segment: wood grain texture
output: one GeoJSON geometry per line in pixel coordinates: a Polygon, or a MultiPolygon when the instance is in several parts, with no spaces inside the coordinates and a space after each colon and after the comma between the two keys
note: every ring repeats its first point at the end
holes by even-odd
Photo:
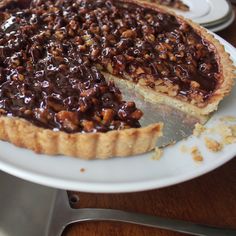
{"type": "MultiPolygon", "coordinates": [[[[236,46],[236,20],[234,20],[234,22],[227,28],[219,32],[217,32],[217,34],[233,45],[235,48],[236,46]]],[[[236,15],[236,4],[235,5],[234,3],[233,8],[236,15]]]]}
{"type": "MultiPolygon", "coordinates": [[[[170,187],[157,190],[136,193],[122,194],[101,194],[77,193],[80,199],[79,203],[72,206],[76,208],[89,207],[93,207],[110,208],[150,214],[165,217],[177,219],[187,220],[199,223],[210,224],[218,226],[231,227],[236,228],[236,158],[223,166],[212,172],[196,179],[170,187]]],[[[180,236],[184,234],[128,224],[113,222],[89,222],[85,223],[75,224],[68,227],[63,234],[63,236],[142,236],[180,236]]],[[[230,27],[218,33],[218,34],[236,47],[236,20],[230,27]]],[[[236,14],[236,6],[234,8],[236,14]]]]}

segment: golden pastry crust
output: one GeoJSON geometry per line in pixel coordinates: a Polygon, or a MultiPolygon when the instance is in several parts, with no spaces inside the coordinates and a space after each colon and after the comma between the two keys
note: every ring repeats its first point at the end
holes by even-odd
{"type": "Polygon", "coordinates": [[[60,131],[55,131],[37,127],[31,123],[21,118],[1,116],[0,119],[0,139],[10,142],[17,146],[30,149],[38,153],[42,153],[52,155],[57,155],[59,154],[77,157],[84,159],[93,159],[97,158],[102,159],[118,156],[122,157],[135,155],[150,151],[155,148],[157,139],[162,135],[162,129],[163,125],[161,123],[150,125],[146,127],[112,131],[105,133],[80,133],[70,134],[60,131]]]}

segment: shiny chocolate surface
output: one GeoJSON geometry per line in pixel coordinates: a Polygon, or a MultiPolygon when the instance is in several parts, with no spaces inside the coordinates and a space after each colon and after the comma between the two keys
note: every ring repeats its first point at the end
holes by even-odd
{"type": "Polygon", "coordinates": [[[119,91],[112,83],[108,85],[100,71],[105,71],[136,83],[143,83],[153,89],[158,90],[181,99],[192,101],[200,106],[208,99],[216,88],[219,71],[218,65],[213,46],[199,36],[190,25],[167,13],[163,13],[131,3],[126,3],[122,1],[62,0],[48,1],[34,0],[29,2],[27,7],[24,1],[12,1],[0,10],[0,104],[1,112],[6,114],[25,118],[40,126],[72,132],[93,132],[127,128],[140,126],[138,121],[142,115],[133,102],[123,102],[119,91]]]}

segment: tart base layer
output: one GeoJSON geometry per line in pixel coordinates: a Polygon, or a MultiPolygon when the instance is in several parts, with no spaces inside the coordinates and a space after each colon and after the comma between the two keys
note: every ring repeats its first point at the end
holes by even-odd
{"type": "Polygon", "coordinates": [[[14,144],[19,147],[27,148],[36,152],[52,155],[58,155],[58,154],[77,157],[84,159],[93,159],[97,158],[102,159],[118,156],[122,157],[135,155],[150,151],[155,148],[157,139],[162,135],[162,124],[160,123],[141,128],[134,128],[122,130],[112,131],[105,133],[80,133],[70,134],[60,131],[55,131],[37,127],[31,123],[23,119],[19,118],[6,117],[2,116],[0,119],[0,139],[14,144]]]}

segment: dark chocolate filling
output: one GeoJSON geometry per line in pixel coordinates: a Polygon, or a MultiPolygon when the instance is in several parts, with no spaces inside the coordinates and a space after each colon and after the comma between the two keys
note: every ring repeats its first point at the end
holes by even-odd
{"type": "Polygon", "coordinates": [[[97,69],[104,70],[135,82],[145,78],[148,86],[155,88],[155,84],[158,80],[167,87],[178,85],[175,97],[186,97],[189,101],[198,97],[198,102],[205,102],[216,88],[219,71],[218,65],[212,46],[195,32],[192,27],[169,14],[156,11],[130,3],[123,3],[122,1],[64,0],[46,1],[36,0],[31,2],[29,8],[21,9],[19,2],[14,9],[14,2],[0,12],[0,108],[5,110],[7,114],[23,117],[40,126],[48,128],[56,128],[70,132],[83,131],[87,132],[104,131],[140,126],[138,121],[142,115],[133,103],[122,102],[119,90],[112,84],[107,84],[103,76],[97,69]]]}

